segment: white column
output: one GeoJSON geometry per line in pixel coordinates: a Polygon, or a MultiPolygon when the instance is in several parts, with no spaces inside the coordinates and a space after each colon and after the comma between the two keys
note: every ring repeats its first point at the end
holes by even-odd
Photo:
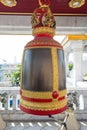
{"type": "Polygon", "coordinates": [[[83,63],[82,59],[83,49],[83,45],[82,40],[78,40],[74,41],[74,40],[70,43],[72,44],[73,56],[73,62],[74,66],[73,70],[74,68],[73,73],[73,87],[76,87],[76,83],[77,81],[81,81],[82,79],[82,61],[83,63]]]}

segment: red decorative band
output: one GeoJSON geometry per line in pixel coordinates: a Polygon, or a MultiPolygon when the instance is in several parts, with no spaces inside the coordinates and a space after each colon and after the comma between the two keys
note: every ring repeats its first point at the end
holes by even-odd
{"type": "Polygon", "coordinates": [[[20,109],[25,112],[29,114],[40,115],[44,116],[49,115],[51,115],[61,113],[67,109],[67,106],[65,106],[59,109],[53,110],[33,110],[35,109],[31,110],[33,109],[28,109],[24,107],[21,105],[20,104],[20,109]]]}
{"type": "Polygon", "coordinates": [[[65,98],[65,96],[58,98],[58,101],[64,100],[65,98]]]}
{"type": "Polygon", "coordinates": [[[22,99],[27,100],[25,101],[37,102],[41,102],[45,103],[48,102],[52,102],[52,99],[41,99],[31,98],[23,96],[22,95],[22,99]]]}
{"type": "Polygon", "coordinates": [[[35,38],[40,37],[48,37],[53,38],[53,36],[49,34],[39,34],[35,35],[35,38]]]}

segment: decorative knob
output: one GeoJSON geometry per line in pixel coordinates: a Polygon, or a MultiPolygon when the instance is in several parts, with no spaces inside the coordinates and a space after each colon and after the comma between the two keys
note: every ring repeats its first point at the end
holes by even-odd
{"type": "Polygon", "coordinates": [[[52,93],[52,97],[56,99],[59,95],[57,91],[55,91],[52,93]]]}

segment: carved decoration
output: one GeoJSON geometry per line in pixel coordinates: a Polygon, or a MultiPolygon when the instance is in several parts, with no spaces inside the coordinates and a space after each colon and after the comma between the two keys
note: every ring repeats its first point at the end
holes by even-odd
{"type": "Polygon", "coordinates": [[[1,3],[5,6],[12,7],[17,5],[17,1],[15,0],[0,0],[1,3]]]}
{"type": "Polygon", "coordinates": [[[69,7],[74,8],[78,8],[84,5],[85,4],[85,0],[70,0],[69,5],[69,7]]]}

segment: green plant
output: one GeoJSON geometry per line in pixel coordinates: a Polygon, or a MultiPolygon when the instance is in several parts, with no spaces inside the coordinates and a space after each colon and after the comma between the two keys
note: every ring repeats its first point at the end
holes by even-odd
{"type": "Polygon", "coordinates": [[[87,74],[82,75],[85,77],[87,77],[87,74]]]}
{"type": "Polygon", "coordinates": [[[18,65],[17,68],[17,70],[16,70],[11,73],[6,74],[7,77],[10,78],[12,85],[16,85],[19,86],[20,85],[20,81],[21,69],[21,65],[18,65]]]}
{"type": "Polygon", "coordinates": [[[69,63],[68,66],[70,72],[73,68],[73,63],[69,63]]]}
{"type": "Polygon", "coordinates": [[[0,93],[0,102],[4,104],[5,102],[6,104],[7,98],[7,93],[5,91],[4,93],[0,93]]]}

